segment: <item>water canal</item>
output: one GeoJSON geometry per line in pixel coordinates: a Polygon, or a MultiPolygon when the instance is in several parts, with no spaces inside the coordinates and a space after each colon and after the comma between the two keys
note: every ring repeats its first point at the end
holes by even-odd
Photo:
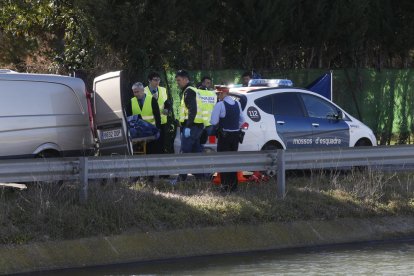
{"type": "Polygon", "coordinates": [[[376,242],[360,244],[289,250],[248,253],[216,256],[200,257],[143,263],[136,263],[59,271],[32,273],[27,275],[78,275],[82,276],[107,275],[299,275],[303,274],[310,275],[356,275],[414,275],[414,240],[410,240],[387,242],[376,242]]]}

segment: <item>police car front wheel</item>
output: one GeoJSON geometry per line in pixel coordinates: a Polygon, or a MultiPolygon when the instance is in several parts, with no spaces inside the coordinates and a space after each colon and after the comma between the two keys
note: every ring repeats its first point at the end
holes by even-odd
{"type": "Polygon", "coordinates": [[[372,146],[372,143],[367,139],[361,139],[359,140],[355,143],[355,147],[370,146],[372,146]]]}

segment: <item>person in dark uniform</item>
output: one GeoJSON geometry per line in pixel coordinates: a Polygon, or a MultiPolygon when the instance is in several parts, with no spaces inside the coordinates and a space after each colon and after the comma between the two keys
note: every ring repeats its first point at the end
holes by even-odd
{"type": "Polygon", "coordinates": [[[250,72],[246,72],[242,74],[242,85],[243,87],[247,87],[249,83],[249,82],[252,78],[252,74],[250,72]]]}
{"type": "MultiPolygon", "coordinates": [[[[217,91],[219,100],[213,109],[210,123],[218,128],[218,137],[217,150],[218,152],[229,151],[238,151],[240,130],[241,125],[244,123],[244,119],[241,108],[240,103],[235,101],[234,99],[229,96],[229,89],[221,89],[217,91]]],[[[221,191],[224,192],[232,192],[237,190],[238,183],[237,176],[237,172],[229,172],[227,173],[221,173],[221,184],[222,182],[221,191]]]]}
{"type": "Polygon", "coordinates": [[[204,76],[201,80],[201,81],[197,86],[198,89],[207,90],[213,90],[213,87],[212,78],[208,76],[204,76]]]}
{"type": "MultiPolygon", "coordinates": [[[[195,153],[202,152],[203,149],[200,143],[200,138],[204,127],[202,103],[199,95],[197,89],[190,84],[189,75],[185,70],[179,70],[175,76],[177,84],[182,90],[182,99],[180,109],[181,139],[181,153],[195,153]]],[[[180,175],[180,180],[185,180],[187,175],[180,175]]]]}

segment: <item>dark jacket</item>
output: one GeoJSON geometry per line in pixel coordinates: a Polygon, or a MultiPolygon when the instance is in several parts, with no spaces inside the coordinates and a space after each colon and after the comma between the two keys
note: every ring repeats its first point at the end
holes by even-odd
{"type": "Polygon", "coordinates": [[[155,125],[159,130],[161,127],[161,118],[160,105],[159,107],[158,102],[153,96],[152,98],[151,104],[152,110],[153,115],[154,113],[155,125]]]}
{"type": "Polygon", "coordinates": [[[154,117],[156,126],[159,130],[161,127],[161,118],[159,106],[157,101],[153,96],[151,103],[154,117]]]}

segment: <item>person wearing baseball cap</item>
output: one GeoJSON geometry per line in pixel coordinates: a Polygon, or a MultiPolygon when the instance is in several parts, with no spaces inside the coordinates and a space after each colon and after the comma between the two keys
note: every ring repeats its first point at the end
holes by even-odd
{"type": "MultiPolygon", "coordinates": [[[[216,90],[218,96],[218,100],[212,112],[210,123],[215,126],[216,126],[218,135],[217,152],[229,151],[238,151],[240,131],[241,125],[245,122],[240,103],[236,101],[231,97],[229,95],[229,88],[225,87],[221,87],[216,90]]],[[[226,173],[221,173],[221,184],[222,182],[221,191],[224,192],[232,192],[237,191],[238,182],[237,177],[237,172],[228,172],[226,173]]]]}

